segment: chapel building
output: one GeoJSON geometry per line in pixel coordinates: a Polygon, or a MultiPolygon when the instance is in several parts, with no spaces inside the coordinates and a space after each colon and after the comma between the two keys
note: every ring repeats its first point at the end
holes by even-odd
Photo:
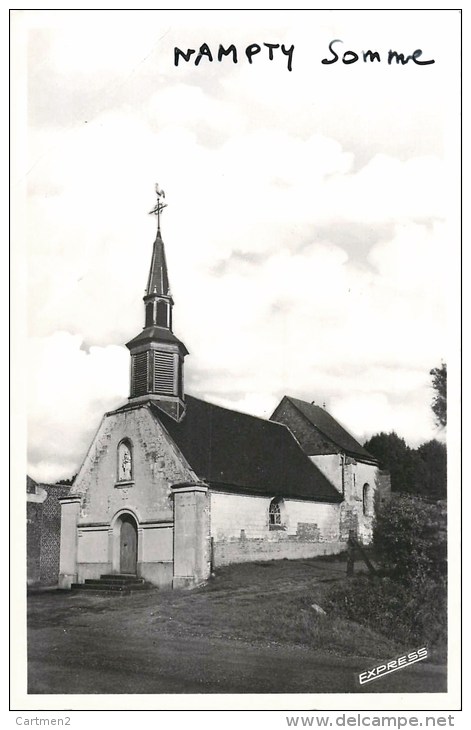
{"type": "Polygon", "coordinates": [[[230,410],[186,394],[184,384],[184,360],[189,351],[173,332],[172,297],[159,219],[144,300],[144,328],[127,344],[131,359],[129,400],[123,406],[105,414],[68,495],[61,498],[61,521],[59,585],[63,588],[105,575],[135,575],[157,586],[190,587],[204,582],[218,566],[245,561],[311,557],[342,552],[352,529],[365,544],[371,540],[375,507],[389,492],[389,475],[379,470],[378,461],[323,408],[286,395],[268,420],[230,410]]]}

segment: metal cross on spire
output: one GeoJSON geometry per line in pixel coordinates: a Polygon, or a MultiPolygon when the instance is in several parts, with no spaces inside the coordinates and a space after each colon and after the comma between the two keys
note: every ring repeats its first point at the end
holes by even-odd
{"type": "Polygon", "coordinates": [[[157,216],[157,224],[158,232],[160,232],[160,215],[164,208],[167,207],[167,204],[162,202],[162,199],[165,199],[165,194],[164,190],[160,189],[157,182],[155,185],[155,190],[157,197],[157,202],[153,209],[148,214],[153,214],[157,216]]]}

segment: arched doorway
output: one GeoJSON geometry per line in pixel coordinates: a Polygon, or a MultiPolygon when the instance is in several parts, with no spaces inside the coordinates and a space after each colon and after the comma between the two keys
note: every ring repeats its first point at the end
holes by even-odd
{"type": "Polygon", "coordinates": [[[138,534],[136,520],[129,514],[123,514],[120,519],[119,562],[119,572],[125,574],[131,574],[135,575],[137,572],[138,534]]]}

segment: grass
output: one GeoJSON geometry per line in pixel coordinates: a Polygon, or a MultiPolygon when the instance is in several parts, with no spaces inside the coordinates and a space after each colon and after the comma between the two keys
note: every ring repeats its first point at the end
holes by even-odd
{"type": "Polygon", "coordinates": [[[300,646],[340,656],[353,656],[385,659],[403,651],[404,647],[394,639],[393,629],[386,635],[334,614],[320,615],[312,608],[312,604],[328,605],[327,594],[334,588],[345,584],[345,557],[321,557],[305,560],[285,560],[233,565],[219,569],[215,577],[204,586],[192,591],[149,591],[122,597],[68,593],[62,594],[63,600],[51,593],[34,596],[30,627],[67,624],[83,627],[89,621],[94,628],[106,627],[112,621],[118,621],[121,631],[131,630],[138,623],[150,638],[162,632],[168,635],[231,639],[254,643],[300,646]]]}

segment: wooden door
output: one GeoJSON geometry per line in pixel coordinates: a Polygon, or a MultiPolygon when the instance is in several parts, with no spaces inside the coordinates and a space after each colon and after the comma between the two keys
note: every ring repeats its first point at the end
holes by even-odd
{"type": "Polygon", "coordinates": [[[120,542],[120,573],[136,574],[137,566],[137,529],[134,521],[132,518],[124,517],[121,525],[120,542]]]}

